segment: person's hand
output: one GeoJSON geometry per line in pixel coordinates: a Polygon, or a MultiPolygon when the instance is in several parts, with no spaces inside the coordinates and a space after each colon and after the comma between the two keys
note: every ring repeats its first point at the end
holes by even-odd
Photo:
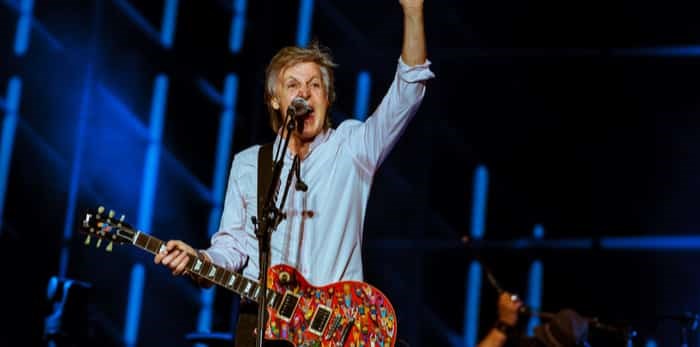
{"type": "Polygon", "coordinates": [[[523,302],[517,297],[519,296],[506,292],[504,292],[499,296],[498,301],[498,314],[499,320],[511,326],[515,326],[517,324],[519,311],[522,306],[523,306],[523,302]]]}
{"type": "Polygon", "coordinates": [[[186,272],[186,267],[190,257],[197,257],[197,253],[194,248],[179,240],[172,240],[167,242],[164,250],[156,255],[154,261],[157,264],[162,264],[168,267],[172,271],[173,275],[180,275],[186,272]]]}

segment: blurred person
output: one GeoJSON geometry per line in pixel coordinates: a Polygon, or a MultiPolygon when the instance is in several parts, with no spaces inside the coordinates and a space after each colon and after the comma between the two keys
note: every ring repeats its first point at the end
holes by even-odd
{"type": "Polygon", "coordinates": [[[496,322],[483,339],[479,342],[478,347],[499,347],[503,346],[526,347],[591,347],[588,341],[589,321],[571,309],[563,309],[548,318],[546,322],[537,326],[532,337],[524,336],[518,328],[519,318],[524,307],[522,302],[517,296],[507,292],[503,292],[499,295],[497,304],[498,318],[496,322]]]}

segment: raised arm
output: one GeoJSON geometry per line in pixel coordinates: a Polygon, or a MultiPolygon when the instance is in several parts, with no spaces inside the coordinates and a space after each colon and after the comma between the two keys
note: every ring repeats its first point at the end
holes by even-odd
{"type": "Polygon", "coordinates": [[[372,114],[362,125],[355,121],[347,121],[338,128],[339,132],[347,135],[349,148],[357,163],[369,174],[373,174],[402,134],[411,118],[415,115],[424,96],[427,80],[435,78],[430,68],[430,62],[426,56],[426,46],[423,19],[423,0],[400,0],[404,15],[404,32],[402,52],[394,80],[381,102],[372,114]]]}
{"type": "Polygon", "coordinates": [[[400,0],[401,6],[403,7],[404,19],[403,42],[401,55],[404,62],[409,66],[414,66],[419,64],[423,64],[426,60],[427,55],[426,48],[426,41],[424,29],[423,8],[423,0],[400,0]]]}

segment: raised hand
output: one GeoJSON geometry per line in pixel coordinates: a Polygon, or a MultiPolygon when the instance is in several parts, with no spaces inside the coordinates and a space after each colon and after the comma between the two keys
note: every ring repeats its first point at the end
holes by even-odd
{"type": "Polygon", "coordinates": [[[501,321],[511,326],[515,326],[518,320],[519,309],[523,306],[523,302],[517,296],[507,292],[503,292],[498,299],[498,316],[501,321]]]}

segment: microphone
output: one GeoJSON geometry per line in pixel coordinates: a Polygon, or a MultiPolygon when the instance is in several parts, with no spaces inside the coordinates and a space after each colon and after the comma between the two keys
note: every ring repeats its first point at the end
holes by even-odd
{"type": "Polygon", "coordinates": [[[298,96],[293,99],[288,108],[288,113],[291,113],[293,117],[297,118],[303,116],[312,111],[312,108],[308,104],[306,100],[298,96]]]}

